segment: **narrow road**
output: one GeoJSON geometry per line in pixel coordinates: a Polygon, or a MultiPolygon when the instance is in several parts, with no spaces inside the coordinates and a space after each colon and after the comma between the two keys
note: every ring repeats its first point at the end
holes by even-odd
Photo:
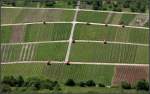
{"type": "MultiPolygon", "coordinates": [[[[111,63],[97,62],[70,62],[70,64],[75,64],[88,65],[113,65],[111,66],[116,65],[129,66],[149,66],[149,64],[135,64],[121,63],[111,63]]],[[[25,64],[38,63],[46,63],[49,61],[18,61],[14,62],[2,62],[0,63],[5,65],[6,64],[25,64]]],[[[63,64],[63,61],[51,61],[52,64],[63,64]]]]}
{"type": "MultiPolygon", "coordinates": [[[[18,45],[31,44],[35,44],[48,43],[67,43],[67,42],[72,43],[72,39],[69,40],[65,40],[53,41],[46,41],[34,42],[30,42],[16,43],[1,43],[2,46],[6,45],[4,46],[9,45],[18,45]],[[71,42],[69,41],[71,40],[71,42]]],[[[149,46],[149,44],[135,43],[123,42],[111,41],[107,41],[107,43],[114,44],[122,44],[131,45],[144,46],[149,46]]],[[[81,43],[87,43],[85,42],[90,43],[104,43],[104,41],[100,41],[90,40],[75,40],[76,42],[81,43]]],[[[70,48],[72,46],[68,46],[70,50],[70,48]]]]}
{"type": "MultiPolygon", "coordinates": [[[[33,22],[31,23],[23,23],[9,24],[1,24],[1,26],[7,26],[20,25],[24,25],[37,24],[43,24],[43,22],[33,22]]],[[[87,24],[87,22],[80,22],[76,21],[68,22],[63,22],[59,21],[61,22],[45,22],[48,24],[63,23],[67,23],[74,24],[87,24]]],[[[133,28],[146,29],[150,29],[148,27],[144,27],[134,26],[126,26],[124,27],[133,28]]],[[[90,22],[90,25],[100,25],[104,26],[106,24],[100,23],[96,23],[90,22]]],[[[108,26],[121,27],[122,27],[122,25],[112,24],[108,24],[108,26]]]]}
{"type": "MultiPolygon", "coordinates": [[[[116,13],[127,14],[139,14],[150,15],[148,13],[144,13],[130,12],[123,12],[111,11],[107,11],[97,10],[83,9],[78,9],[79,11],[87,11],[100,12],[112,13],[116,13]]],[[[60,10],[69,10],[76,11],[77,9],[65,8],[43,8],[29,7],[1,7],[2,9],[5,8],[14,9],[12,8],[17,9],[52,9],[55,10],[53,9],[60,10]]]]}
{"type": "Polygon", "coordinates": [[[68,62],[70,54],[72,42],[73,40],[73,36],[75,29],[76,21],[79,9],[80,3],[80,1],[77,2],[76,10],[73,21],[72,25],[71,34],[70,35],[68,47],[65,59],[65,63],[68,62]]]}

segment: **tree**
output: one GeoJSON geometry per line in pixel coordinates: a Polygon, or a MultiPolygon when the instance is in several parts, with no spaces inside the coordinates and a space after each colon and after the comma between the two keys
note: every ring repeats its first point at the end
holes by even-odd
{"type": "Polygon", "coordinates": [[[92,80],[88,80],[86,83],[87,86],[89,87],[96,86],[95,82],[92,80]]]}
{"type": "Polygon", "coordinates": [[[130,6],[130,2],[132,1],[128,0],[124,0],[123,5],[124,8],[129,8],[130,6]]]}
{"type": "Polygon", "coordinates": [[[54,6],[55,3],[57,3],[53,0],[52,1],[48,1],[46,2],[46,6],[49,7],[54,6]]]}
{"type": "Polygon", "coordinates": [[[130,3],[130,10],[133,12],[139,11],[138,10],[136,6],[136,4],[137,3],[134,2],[130,3]]]}
{"type": "Polygon", "coordinates": [[[65,84],[67,86],[75,86],[75,83],[73,79],[68,79],[65,84]]]}
{"type": "Polygon", "coordinates": [[[2,82],[4,84],[6,84],[12,86],[16,86],[17,81],[16,80],[13,76],[4,76],[2,82]]]}
{"type": "Polygon", "coordinates": [[[124,89],[131,89],[131,86],[128,82],[124,81],[122,82],[121,83],[121,87],[124,89]]]}
{"type": "Polygon", "coordinates": [[[99,83],[98,86],[101,87],[105,87],[105,85],[101,83],[99,83]]]}
{"type": "Polygon", "coordinates": [[[148,81],[144,80],[139,80],[136,85],[136,89],[139,90],[144,90],[148,91],[149,89],[149,85],[148,81]]]}
{"type": "Polygon", "coordinates": [[[17,85],[19,87],[23,86],[24,82],[24,80],[22,76],[18,76],[16,79],[17,85]]]}
{"type": "Polygon", "coordinates": [[[79,83],[79,86],[84,87],[86,86],[86,83],[82,81],[79,83]]]}
{"type": "Polygon", "coordinates": [[[103,0],[95,0],[93,3],[93,9],[96,10],[102,9],[103,2],[101,1],[103,0]]]}

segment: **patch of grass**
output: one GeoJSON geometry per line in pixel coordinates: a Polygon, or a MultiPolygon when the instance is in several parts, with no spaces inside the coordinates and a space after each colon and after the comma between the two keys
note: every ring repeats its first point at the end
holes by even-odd
{"type": "Polygon", "coordinates": [[[21,13],[22,9],[12,9],[2,8],[1,11],[1,24],[11,24],[15,22],[16,18],[16,16],[17,18],[20,13],[21,13]]]}
{"type": "MultiPolygon", "coordinates": [[[[136,28],[132,29],[134,28],[131,29],[130,27],[129,32],[129,42],[133,42],[140,43],[148,44],[149,42],[149,30],[147,29],[140,29],[136,28]]],[[[126,32],[126,31],[125,30],[125,32],[126,32]]]]}
{"type": "Polygon", "coordinates": [[[116,31],[116,27],[109,27],[94,25],[89,25],[79,24],[76,26],[76,30],[74,35],[75,37],[75,39],[82,40],[114,40],[115,39],[116,31]]]}
{"type": "Polygon", "coordinates": [[[10,40],[12,32],[12,28],[9,26],[2,26],[1,29],[1,37],[2,35],[1,39],[1,43],[8,43],[10,40]]]}
{"type": "Polygon", "coordinates": [[[75,80],[77,82],[82,81],[91,80],[91,79],[98,83],[103,83],[107,85],[111,85],[111,82],[114,70],[114,66],[105,66],[97,65],[99,66],[95,65],[76,65],[78,64],[73,65],[69,65],[69,66],[62,64],[52,64],[51,66],[47,66],[44,71],[45,71],[45,75],[47,75],[50,79],[55,80],[56,80],[60,81],[64,83],[66,80],[70,78],[75,80]]]}
{"type": "Polygon", "coordinates": [[[123,14],[121,19],[120,22],[122,22],[123,21],[125,25],[129,25],[130,22],[134,19],[136,15],[134,14],[123,14]]]}
{"type": "Polygon", "coordinates": [[[44,76],[42,72],[43,68],[47,65],[43,64],[9,64],[7,65],[2,65],[1,68],[2,76],[12,75],[16,76],[21,75],[24,77],[28,77],[39,76],[44,76]]]}
{"type": "Polygon", "coordinates": [[[11,9],[3,8],[2,11],[2,22],[3,24],[6,23],[4,24],[8,23],[6,24],[12,23],[16,23],[31,22],[40,22],[45,20],[46,21],[71,21],[73,20],[74,12],[75,11],[68,10],[70,11],[66,10],[57,10],[53,9],[55,10],[51,9],[18,9],[14,8],[16,9],[11,9]]]}
{"type": "Polygon", "coordinates": [[[45,44],[41,44],[37,45],[37,49],[36,47],[35,52],[34,60],[39,60],[40,61],[44,60],[44,61],[48,60],[57,61],[63,61],[65,58],[66,53],[67,49],[67,43],[43,43],[45,44]]]}
{"type": "Polygon", "coordinates": [[[109,26],[108,27],[95,25],[91,25],[77,24],[74,35],[74,38],[78,40],[97,40],[104,41],[102,40],[113,41],[124,42],[139,43],[148,44],[148,37],[149,33],[148,30],[144,29],[128,28],[124,28],[109,26]]]}
{"type": "Polygon", "coordinates": [[[135,58],[135,63],[139,63],[148,64],[149,62],[149,47],[138,47],[135,58]]]}
{"type": "MultiPolygon", "coordinates": [[[[142,53],[137,53],[137,49],[141,48],[140,47],[132,45],[115,44],[110,44],[94,43],[76,43],[72,45],[71,55],[70,57],[70,61],[83,62],[97,62],[114,63],[144,63],[144,64],[149,62],[147,60],[146,62],[147,53],[146,55],[143,51],[139,51],[142,53]],[[143,59],[140,60],[143,62],[137,62],[135,57],[141,55],[143,56],[143,59]]],[[[144,47],[142,47],[146,49],[148,48],[144,47]]]]}
{"type": "Polygon", "coordinates": [[[68,40],[70,35],[71,28],[71,24],[37,24],[35,25],[27,25],[26,29],[25,40],[25,41],[29,42],[27,41],[42,41],[57,40],[68,40]]]}
{"type": "Polygon", "coordinates": [[[41,76],[49,78],[51,80],[56,80],[61,83],[63,83],[70,78],[70,79],[74,79],[77,83],[81,81],[93,80],[97,83],[102,83],[106,85],[111,85],[111,81],[114,73],[114,66],[110,66],[92,65],[72,65],[68,66],[64,64],[53,64],[48,66],[45,64],[34,63],[30,64],[14,64],[2,65],[2,76],[7,75],[13,75],[18,76],[16,75],[21,75],[25,77],[36,76],[41,76]]]}
{"type": "Polygon", "coordinates": [[[100,23],[104,23],[106,18],[107,18],[108,13],[100,12],[90,12],[84,11],[80,11],[78,15],[78,16],[77,20],[83,22],[91,22],[100,23]]]}

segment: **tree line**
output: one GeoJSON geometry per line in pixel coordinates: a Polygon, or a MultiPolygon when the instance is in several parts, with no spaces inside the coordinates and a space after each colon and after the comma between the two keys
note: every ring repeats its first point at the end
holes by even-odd
{"type": "MultiPolygon", "coordinates": [[[[46,78],[42,79],[38,77],[30,77],[26,78],[26,79],[21,76],[22,75],[18,76],[15,76],[15,77],[11,75],[12,76],[4,76],[1,81],[0,83],[1,83],[0,93],[10,93],[12,91],[12,87],[14,87],[23,88],[24,90],[24,91],[28,89],[34,90],[38,90],[47,89],[51,91],[53,90],[57,91],[61,91],[62,90],[62,86],[75,87],[75,86],[82,87],[106,87],[106,85],[102,83],[97,83],[93,80],[90,80],[77,82],[72,79],[70,79],[66,80],[66,82],[62,84],[61,82],[61,84],[57,81],[51,81],[51,80],[46,78]]],[[[133,86],[129,83],[125,81],[123,81],[120,85],[121,88],[124,89],[135,89],[139,91],[139,90],[143,90],[148,91],[149,89],[149,82],[145,80],[141,80],[137,81],[136,85],[133,86]]],[[[118,88],[117,86],[116,88],[118,88]]]]}

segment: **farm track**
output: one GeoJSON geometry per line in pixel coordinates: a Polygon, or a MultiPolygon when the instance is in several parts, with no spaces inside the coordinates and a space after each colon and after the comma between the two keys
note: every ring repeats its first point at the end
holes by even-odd
{"type": "MultiPolygon", "coordinates": [[[[97,62],[70,62],[70,64],[75,64],[88,65],[115,65],[128,66],[149,66],[149,64],[134,64],[120,63],[111,63],[97,62]]],[[[45,63],[45,64],[49,61],[17,61],[13,62],[1,62],[1,64],[24,64],[37,63],[45,63]]],[[[64,62],[62,61],[51,61],[52,64],[64,64],[64,62]]]]}
{"type": "Polygon", "coordinates": [[[79,8],[80,2],[81,1],[76,2],[79,3],[77,5],[79,6],[76,6],[76,10],[73,20],[72,27],[70,35],[68,47],[65,59],[65,61],[66,63],[69,59],[71,48],[72,43],[73,39],[73,36],[75,29],[76,22],[79,8]]]}
{"type": "MultiPolygon", "coordinates": [[[[67,43],[70,41],[68,40],[61,40],[59,41],[46,41],[34,42],[30,42],[16,43],[1,43],[2,47],[4,45],[20,45],[31,44],[35,44],[48,43],[67,43]]],[[[111,41],[107,41],[107,43],[114,44],[120,44],[131,45],[144,46],[150,46],[147,44],[133,43],[125,42],[121,42],[111,41]]],[[[75,40],[76,43],[104,43],[104,41],[100,41],[88,40],[75,40]]]]}
{"type": "MultiPolygon", "coordinates": [[[[43,24],[43,22],[33,22],[31,23],[23,23],[9,24],[1,24],[1,26],[8,26],[21,25],[25,25],[38,24],[43,24]]],[[[78,24],[87,24],[87,22],[79,22],[75,21],[77,22],[71,21],[73,22],[45,22],[48,24],[63,23],[67,23],[78,24]]],[[[134,26],[126,26],[124,27],[133,28],[146,29],[150,29],[148,27],[144,27],[134,26]]],[[[102,26],[106,25],[106,24],[100,23],[95,23],[91,22],[90,25],[98,25],[102,26]]],[[[111,24],[107,24],[109,26],[120,27],[122,27],[122,25],[111,24]]]]}
{"type": "MultiPolygon", "coordinates": [[[[112,13],[116,13],[127,14],[139,14],[150,15],[147,13],[143,13],[129,12],[123,12],[109,11],[95,10],[83,9],[79,9],[79,11],[87,11],[100,12],[112,13]]],[[[22,9],[50,9],[63,10],[71,10],[76,11],[78,9],[65,8],[43,8],[29,7],[0,7],[3,8],[7,8],[11,9],[15,8],[22,9]]]]}

